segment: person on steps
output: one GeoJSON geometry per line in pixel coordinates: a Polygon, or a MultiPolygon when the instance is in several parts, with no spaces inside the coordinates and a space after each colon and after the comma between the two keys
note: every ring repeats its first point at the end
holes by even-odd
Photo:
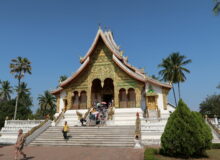
{"type": "Polygon", "coordinates": [[[63,136],[66,141],[68,138],[67,133],[69,130],[69,126],[67,125],[67,121],[65,121],[65,123],[63,127],[63,131],[62,129],[63,133],[63,136]]]}

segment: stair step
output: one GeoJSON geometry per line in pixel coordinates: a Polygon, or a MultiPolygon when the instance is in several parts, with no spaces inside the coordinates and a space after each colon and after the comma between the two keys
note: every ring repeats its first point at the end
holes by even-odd
{"type": "Polygon", "coordinates": [[[115,126],[93,127],[70,127],[70,130],[67,135],[72,137],[70,137],[67,141],[63,139],[62,129],[63,127],[55,126],[57,127],[51,127],[49,128],[43,133],[34,140],[30,145],[58,145],[63,146],[61,145],[92,146],[98,146],[103,147],[101,146],[110,147],[133,147],[134,145],[134,135],[135,127],[133,126],[127,125],[129,126],[115,126]]]}

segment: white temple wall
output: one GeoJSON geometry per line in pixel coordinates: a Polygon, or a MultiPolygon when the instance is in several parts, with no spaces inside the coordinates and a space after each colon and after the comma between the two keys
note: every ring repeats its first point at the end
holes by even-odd
{"type": "Polygon", "coordinates": [[[62,112],[62,108],[63,109],[65,104],[64,103],[64,99],[66,96],[66,92],[64,91],[63,90],[60,94],[60,102],[59,113],[62,112]]]}
{"type": "Polygon", "coordinates": [[[158,95],[157,101],[158,107],[162,113],[164,111],[163,100],[162,88],[157,86],[152,85],[154,90],[158,95]]]}
{"type": "Polygon", "coordinates": [[[173,112],[175,111],[175,107],[169,104],[167,104],[167,108],[168,112],[172,113],[173,112]]]}
{"type": "MultiPolygon", "coordinates": [[[[150,84],[152,87],[154,91],[158,96],[157,101],[158,108],[160,109],[161,113],[169,112],[166,110],[164,110],[163,99],[162,88],[152,84],[150,84]]],[[[145,86],[146,90],[146,94],[148,92],[149,88],[149,83],[146,83],[146,88],[145,86]]]]}

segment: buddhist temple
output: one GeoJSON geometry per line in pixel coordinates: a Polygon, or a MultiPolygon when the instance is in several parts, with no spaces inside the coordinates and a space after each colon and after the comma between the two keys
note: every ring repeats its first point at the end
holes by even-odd
{"type": "Polygon", "coordinates": [[[94,40],[90,48],[84,57],[80,58],[81,65],[75,73],[64,81],[60,83],[58,88],[50,92],[57,97],[57,113],[59,113],[63,110],[73,110],[90,108],[94,103],[103,101],[107,103],[111,103],[116,108],[139,108],[151,110],[158,110],[163,111],[167,110],[167,97],[168,93],[171,88],[170,84],[163,83],[150,77],[145,74],[143,69],[137,68],[128,63],[128,57],[123,56],[123,52],[114,40],[113,33],[109,30],[106,31],[99,28],[94,40]]]}

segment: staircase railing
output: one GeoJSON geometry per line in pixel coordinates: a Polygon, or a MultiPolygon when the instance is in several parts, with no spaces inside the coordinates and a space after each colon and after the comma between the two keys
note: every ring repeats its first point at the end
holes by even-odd
{"type": "Polygon", "coordinates": [[[149,118],[149,112],[147,108],[146,109],[146,118],[149,118]]]}
{"type": "Polygon", "coordinates": [[[51,126],[51,120],[46,119],[46,120],[41,123],[37,126],[33,128],[25,134],[26,141],[25,142],[26,145],[30,144],[32,141],[42,133],[51,126]]]}
{"type": "Polygon", "coordinates": [[[208,123],[215,131],[218,135],[219,139],[220,137],[220,132],[219,128],[218,128],[213,124],[211,122],[209,118],[206,118],[206,120],[208,123]]]}
{"type": "Polygon", "coordinates": [[[140,140],[141,136],[141,122],[138,111],[136,114],[136,118],[135,129],[135,138],[137,135],[140,140]]]}
{"type": "Polygon", "coordinates": [[[113,120],[113,117],[115,112],[114,107],[110,107],[108,113],[108,120],[113,120]]]}
{"type": "Polygon", "coordinates": [[[54,121],[52,123],[53,126],[57,126],[57,125],[64,116],[65,111],[63,109],[61,113],[60,111],[60,114],[56,117],[58,118],[54,119],[54,121]]]}
{"type": "Polygon", "coordinates": [[[161,113],[160,109],[157,109],[157,117],[160,118],[161,118],[161,113]]]}

